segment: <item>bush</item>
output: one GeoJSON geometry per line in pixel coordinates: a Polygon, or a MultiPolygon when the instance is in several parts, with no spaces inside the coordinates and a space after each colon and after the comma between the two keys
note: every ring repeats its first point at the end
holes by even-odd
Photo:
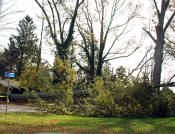
{"type": "Polygon", "coordinates": [[[41,104],[41,108],[43,106],[45,110],[46,111],[50,113],[67,114],[71,114],[71,108],[73,104],[73,90],[76,80],[76,74],[74,70],[71,67],[68,61],[63,61],[57,57],[56,58],[54,63],[53,72],[53,85],[47,91],[50,97],[51,98],[47,98],[47,100],[44,100],[44,104],[42,99],[38,104],[41,104]],[[42,103],[40,103],[41,101],[42,103]]]}
{"type": "Polygon", "coordinates": [[[30,91],[41,92],[47,91],[48,87],[49,89],[51,85],[51,77],[49,73],[49,69],[46,67],[42,66],[41,65],[39,70],[40,71],[36,72],[36,66],[26,66],[24,71],[23,72],[20,77],[20,82],[22,87],[23,86],[30,90],[30,91]]]}
{"type": "Polygon", "coordinates": [[[175,112],[175,105],[174,107],[175,101],[175,97],[172,91],[170,90],[162,90],[159,95],[156,93],[149,83],[149,82],[142,79],[138,79],[138,80],[131,83],[130,81],[123,81],[123,80],[119,78],[114,82],[110,81],[107,83],[101,78],[97,77],[95,80],[89,87],[89,97],[87,98],[79,105],[81,109],[79,112],[84,115],[90,116],[121,117],[143,117],[154,116],[155,117],[173,116],[175,112]]]}

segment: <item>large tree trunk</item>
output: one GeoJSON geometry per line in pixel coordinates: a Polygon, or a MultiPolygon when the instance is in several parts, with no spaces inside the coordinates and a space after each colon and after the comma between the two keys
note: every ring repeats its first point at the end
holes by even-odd
{"type": "MultiPolygon", "coordinates": [[[[91,51],[91,55],[90,68],[90,76],[91,78],[90,77],[91,82],[94,82],[95,72],[95,44],[94,37],[92,37],[91,51]]],[[[92,33],[93,33],[93,32],[92,31],[92,33]]]]}
{"type": "Polygon", "coordinates": [[[154,58],[155,62],[153,74],[153,81],[154,87],[159,86],[161,81],[162,64],[163,62],[163,49],[164,41],[162,38],[161,40],[157,40],[156,46],[155,49],[155,53],[154,57],[155,56],[154,58]]]}
{"type": "Polygon", "coordinates": [[[90,77],[90,81],[93,82],[94,80],[95,74],[95,70],[94,61],[92,60],[91,62],[93,63],[90,63],[90,72],[89,73],[90,77]]]}
{"type": "Polygon", "coordinates": [[[103,62],[103,52],[100,52],[98,63],[97,70],[97,74],[95,75],[99,76],[102,76],[102,72],[103,62]]]}
{"type": "Polygon", "coordinates": [[[164,23],[165,19],[165,15],[169,6],[170,0],[161,0],[161,7],[159,10],[158,5],[156,0],[153,1],[157,12],[158,21],[158,25],[155,27],[157,38],[156,40],[151,33],[145,30],[146,34],[147,32],[148,34],[155,43],[156,44],[154,56],[154,60],[155,64],[154,63],[153,77],[153,81],[154,87],[158,87],[158,89],[160,89],[161,79],[161,75],[163,59],[163,49],[165,42],[165,33],[170,24],[173,19],[175,15],[175,11],[173,11],[173,12],[166,23],[165,25],[164,23]]]}

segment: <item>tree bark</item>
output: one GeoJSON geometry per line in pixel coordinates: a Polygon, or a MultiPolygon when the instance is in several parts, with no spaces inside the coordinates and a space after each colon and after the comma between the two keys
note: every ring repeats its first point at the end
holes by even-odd
{"type": "Polygon", "coordinates": [[[164,26],[165,19],[165,15],[169,6],[170,0],[161,0],[161,7],[159,11],[158,5],[156,1],[157,0],[154,0],[154,4],[156,9],[158,21],[158,25],[155,27],[157,39],[154,38],[151,33],[147,31],[144,28],[144,30],[151,38],[155,43],[156,45],[154,55],[154,63],[155,61],[153,72],[153,85],[154,87],[158,87],[158,89],[160,89],[161,79],[162,66],[163,60],[163,50],[165,42],[165,33],[171,22],[175,15],[175,10],[172,14],[165,25],[164,26]]]}
{"type": "Polygon", "coordinates": [[[155,56],[154,60],[155,60],[154,70],[153,71],[153,81],[154,87],[158,87],[156,86],[160,85],[161,81],[162,64],[163,62],[163,50],[164,40],[157,40],[156,46],[155,49],[155,53],[154,57],[155,56]]]}

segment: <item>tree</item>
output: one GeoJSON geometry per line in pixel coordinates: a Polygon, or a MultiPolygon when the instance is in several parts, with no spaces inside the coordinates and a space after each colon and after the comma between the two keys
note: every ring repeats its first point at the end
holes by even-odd
{"type": "Polygon", "coordinates": [[[91,80],[93,80],[95,76],[102,76],[102,71],[104,63],[105,63],[118,58],[127,57],[133,54],[138,48],[138,46],[131,52],[128,54],[126,54],[128,48],[130,44],[129,45],[125,45],[125,47],[118,47],[118,51],[116,48],[117,42],[121,36],[125,34],[129,25],[129,23],[137,14],[135,8],[132,9],[134,10],[126,10],[127,8],[127,4],[128,4],[125,0],[119,1],[114,0],[111,2],[105,0],[97,1],[98,0],[92,1],[94,2],[88,0],[84,5],[82,8],[82,15],[77,23],[79,33],[82,39],[82,41],[79,46],[81,47],[84,53],[84,57],[85,57],[87,62],[87,66],[84,66],[84,60],[82,64],[80,62],[76,62],[78,66],[88,74],[89,74],[91,80]],[[125,10],[126,15],[123,19],[125,20],[123,21],[117,21],[117,14],[121,12],[122,9],[125,10]],[[91,5],[95,5],[95,9],[94,11],[92,7],[91,9],[91,5]],[[108,8],[109,6],[111,9],[110,11],[108,8]],[[99,27],[99,29],[96,28],[99,27]]]}
{"type": "MultiPolygon", "coordinates": [[[[75,6],[71,11],[70,7],[67,7],[65,3],[61,1],[57,0],[46,0],[49,7],[49,9],[45,7],[37,0],[34,1],[38,4],[38,5],[44,14],[47,21],[50,35],[56,47],[57,51],[57,56],[60,56],[61,60],[62,58],[63,60],[68,58],[69,48],[73,39],[74,27],[76,18],[78,14],[78,10],[81,5],[84,1],[85,0],[76,0],[76,2],[75,6]],[[66,32],[67,27],[64,26],[69,22],[70,19],[70,24],[67,26],[69,27],[67,31],[69,32],[66,32]],[[51,13],[51,18],[49,14],[50,13],[51,13]],[[50,12],[48,11],[50,10],[50,12]]],[[[71,4],[72,6],[72,3],[71,4]]]]}
{"type": "Polygon", "coordinates": [[[24,71],[24,66],[28,63],[36,63],[38,50],[37,43],[38,40],[36,35],[34,32],[34,31],[36,28],[36,27],[33,22],[32,18],[31,18],[27,15],[25,18],[20,21],[17,30],[17,35],[12,35],[9,40],[10,40],[9,47],[9,49],[8,51],[6,48],[5,54],[7,55],[7,59],[11,60],[8,57],[8,55],[10,55],[12,60],[15,60],[15,65],[17,72],[17,76],[19,77],[22,71],[23,69],[24,71]],[[13,51],[15,51],[15,56],[13,51]],[[12,49],[10,49],[10,48],[14,48],[12,49]]]}
{"type": "Polygon", "coordinates": [[[4,73],[9,69],[7,69],[8,63],[4,56],[4,53],[2,52],[0,52],[0,76],[3,77],[4,77],[4,73]]]}
{"type": "Polygon", "coordinates": [[[15,68],[14,66],[17,60],[17,58],[19,54],[17,48],[16,48],[14,43],[12,39],[12,38],[9,39],[11,46],[10,44],[8,49],[4,49],[4,52],[1,52],[0,55],[0,68],[1,76],[4,77],[4,73],[7,72],[12,72],[16,69],[15,68]]]}
{"type": "Polygon", "coordinates": [[[7,68],[6,66],[7,70],[5,71],[11,71],[9,72],[14,71],[15,66],[14,68],[14,66],[17,61],[17,57],[19,56],[19,51],[15,45],[15,41],[14,43],[13,38],[10,37],[9,41],[10,43],[9,42],[9,47],[7,50],[5,47],[5,50],[3,54],[4,57],[7,62],[6,61],[7,65],[7,68]]]}
{"type": "Polygon", "coordinates": [[[154,1],[154,5],[156,9],[157,17],[158,21],[156,26],[155,27],[156,35],[156,39],[150,32],[145,29],[144,30],[151,38],[154,42],[156,46],[155,45],[154,59],[155,65],[154,63],[153,77],[153,81],[154,87],[156,87],[160,85],[161,81],[162,64],[163,62],[163,53],[165,42],[165,34],[173,19],[175,15],[175,11],[173,11],[173,12],[167,21],[168,22],[164,22],[166,21],[166,14],[170,5],[170,0],[161,0],[161,4],[159,9],[158,2],[155,0],[154,1]]]}

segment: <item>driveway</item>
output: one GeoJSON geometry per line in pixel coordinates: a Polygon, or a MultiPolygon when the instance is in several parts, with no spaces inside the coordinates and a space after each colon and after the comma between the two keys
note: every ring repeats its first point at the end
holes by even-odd
{"type": "MultiPolygon", "coordinates": [[[[0,84],[1,84],[6,87],[8,87],[8,80],[1,80],[0,78],[0,84]]],[[[18,84],[14,84],[16,83],[12,81],[9,81],[9,86],[12,87],[16,87],[17,85],[18,84]]]]}
{"type": "MultiPolygon", "coordinates": [[[[7,111],[10,112],[39,112],[39,109],[38,111],[36,107],[35,107],[20,105],[7,105],[7,111]]],[[[6,112],[6,105],[4,104],[0,104],[0,113],[2,113],[6,112]]]]}

